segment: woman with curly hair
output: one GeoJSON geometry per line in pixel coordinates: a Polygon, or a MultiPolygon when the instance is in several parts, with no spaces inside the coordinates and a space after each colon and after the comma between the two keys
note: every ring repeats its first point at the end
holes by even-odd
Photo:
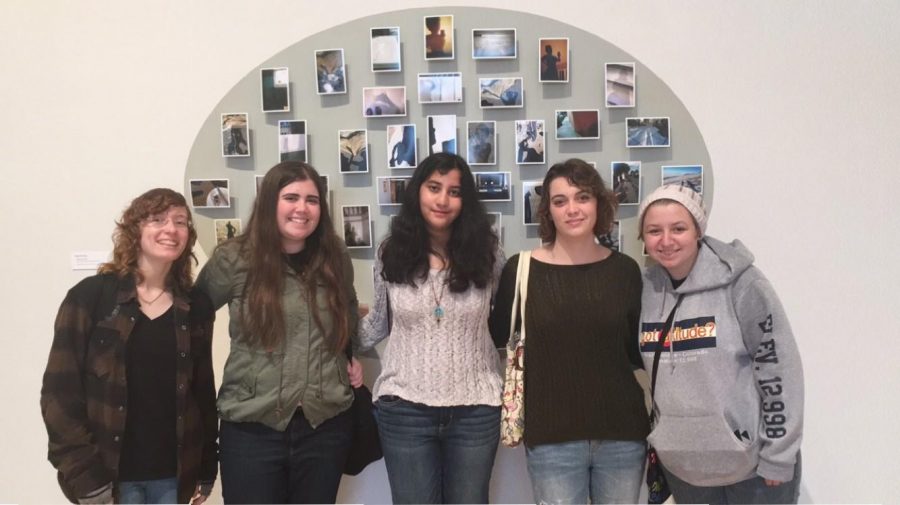
{"type": "Polygon", "coordinates": [[[352,419],[348,410],[353,402],[352,386],[362,385],[362,368],[356,361],[351,368],[345,349],[355,335],[357,307],[350,256],[333,229],[322,178],[308,163],[288,161],[277,164],[264,176],[245,233],[217,247],[198,277],[197,286],[210,295],[215,308],[229,304],[231,348],[225,367],[217,405],[221,420],[221,456],[223,497],[226,503],[334,503],[351,441],[352,419]]]}
{"type": "Polygon", "coordinates": [[[49,438],[49,460],[57,468],[59,484],[70,501],[85,503],[202,503],[210,493],[217,474],[217,426],[211,344],[214,312],[207,296],[192,290],[192,249],[197,237],[184,196],[169,189],[153,189],[134,199],[116,224],[113,260],[100,266],[97,275],[84,279],[69,291],[56,318],[55,332],[41,392],[41,407],[49,438]]]}
{"type": "MultiPolygon", "coordinates": [[[[580,159],[572,159],[553,165],[544,178],[538,215],[542,245],[531,252],[525,318],[527,341],[525,355],[525,431],[526,457],[536,503],[636,503],[640,492],[649,425],[643,392],[632,371],[643,364],[635,340],[640,316],[641,273],[634,259],[598,244],[598,238],[608,233],[617,210],[616,196],[606,187],[595,169],[580,159]]],[[[519,255],[512,256],[504,269],[490,327],[495,334],[508,335],[519,255]]]]}
{"type": "Polygon", "coordinates": [[[374,385],[376,416],[394,503],[488,503],[491,472],[499,439],[499,421],[502,384],[496,348],[504,343],[491,340],[487,322],[499,274],[505,261],[487,215],[478,197],[470,168],[460,156],[438,152],[419,163],[407,187],[400,212],[392,221],[390,234],[381,245],[375,267],[375,298],[372,310],[360,323],[361,346],[368,349],[389,336],[380,374],[374,385]]]}

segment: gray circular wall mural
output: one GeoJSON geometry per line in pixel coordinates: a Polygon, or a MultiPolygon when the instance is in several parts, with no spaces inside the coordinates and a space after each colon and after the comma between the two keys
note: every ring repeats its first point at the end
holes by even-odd
{"type": "Polygon", "coordinates": [[[327,178],[328,198],[336,228],[343,231],[354,259],[370,259],[398,208],[396,200],[416,163],[435,151],[455,151],[469,161],[485,206],[495,216],[507,254],[537,246],[537,226],[532,222],[542,178],[551,164],[576,156],[592,163],[620,200],[617,229],[607,239],[643,264],[636,219],[639,200],[664,181],[688,185],[701,190],[708,205],[713,199],[713,179],[709,155],[697,125],[675,94],[637,59],[594,34],[548,18],[513,11],[470,7],[406,9],[358,19],[304,38],[256,66],[226,94],[204,122],[190,151],[185,174],[185,193],[192,202],[200,245],[208,256],[217,242],[239,234],[250,215],[258,178],[281,160],[305,159],[327,178]]]}

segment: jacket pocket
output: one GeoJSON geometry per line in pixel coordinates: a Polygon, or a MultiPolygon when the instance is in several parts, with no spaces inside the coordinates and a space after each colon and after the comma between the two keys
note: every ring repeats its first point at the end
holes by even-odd
{"type": "Polygon", "coordinates": [[[116,364],[116,350],[119,346],[120,336],[116,330],[109,328],[105,328],[99,325],[91,335],[86,356],[85,369],[94,376],[100,379],[105,379],[114,372],[116,364]]]}
{"type": "Polygon", "coordinates": [[[728,485],[745,479],[753,475],[758,464],[759,445],[757,440],[748,443],[738,440],[722,414],[709,416],[689,417],[662,415],[648,438],[648,442],[655,448],[663,465],[679,478],[695,486],[713,486],[728,485]]]}

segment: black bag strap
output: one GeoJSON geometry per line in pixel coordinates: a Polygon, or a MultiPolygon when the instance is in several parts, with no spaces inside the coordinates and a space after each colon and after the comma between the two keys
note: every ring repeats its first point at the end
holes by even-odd
{"type": "MultiPolygon", "coordinates": [[[[677,299],[665,322],[657,342],[657,346],[654,354],[651,378],[651,400],[653,400],[660,356],[673,324],[675,313],[683,299],[684,295],[680,294],[677,299]]],[[[655,413],[655,408],[651,410],[655,413]]]]}

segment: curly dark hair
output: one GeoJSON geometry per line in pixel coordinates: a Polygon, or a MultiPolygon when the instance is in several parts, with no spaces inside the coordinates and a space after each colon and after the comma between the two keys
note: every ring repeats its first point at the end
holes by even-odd
{"type": "Polygon", "coordinates": [[[463,292],[472,284],[481,289],[488,285],[491,280],[499,239],[493,230],[484,206],[478,198],[473,175],[466,161],[458,155],[446,153],[435,153],[419,163],[406,188],[400,212],[392,221],[389,234],[378,250],[383,265],[382,278],[393,283],[404,283],[414,286],[416,279],[426,279],[429,267],[429,254],[432,250],[426,223],[422,214],[419,197],[421,185],[436,171],[443,175],[453,170],[460,171],[461,212],[453,222],[446,253],[449,266],[448,284],[451,292],[463,292]]]}
{"type": "Polygon", "coordinates": [[[144,193],[133,200],[116,223],[112,238],[114,245],[112,260],[99,266],[98,273],[114,273],[121,279],[133,274],[136,284],[143,282],[144,278],[138,267],[138,258],[141,251],[140,243],[144,221],[149,217],[166,212],[172,207],[181,207],[187,211],[188,221],[188,239],[183,252],[173,263],[166,280],[167,288],[181,295],[186,295],[193,285],[192,268],[197,261],[192,251],[197,238],[197,234],[193,224],[190,210],[183,195],[167,188],[155,188],[144,193]]]}
{"type": "Polygon", "coordinates": [[[617,197],[604,183],[596,169],[582,159],[573,158],[562,162],[554,164],[548,171],[542,183],[542,197],[537,212],[540,224],[538,232],[543,243],[553,243],[556,238],[556,229],[550,211],[550,186],[553,180],[563,176],[570,184],[590,193],[594,196],[597,202],[597,217],[593,232],[598,238],[610,232],[618,206],[617,197]]]}
{"type": "MultiPolygon", "coordinates": [[[[278,347],[285,338],[283,295],[285,285],[284,266],[287,260],[305,283],[309,299],[315,301],[319,282],[324,282],[329,312],[336,328],[329,337],[334,353],[344,350],[349,338],[349,322],[347,316],[349,298],[344,289],[343,246],[341,239],[336,235],[328,207],[326,189],[323,180],[312,166],[299,161],[286,161],[276,165],[267,172],[261,184],[245,232],[234,239],[240,243],[242,254],[248,259],[248,274],[243,294],[243,311],[242,324],[248,345],[258,344],[267,349],[278,347]],[[319,194],[320,217],[318,226],[306,240],[302,251],[288,258],[282,251],[282,239],[277,222],[277,209],[280,191],[292,182],[313,180],[319,194]]],[[[326,334],[318,310],[312,310],[312,315],[316,326],[326,334]]]]}

